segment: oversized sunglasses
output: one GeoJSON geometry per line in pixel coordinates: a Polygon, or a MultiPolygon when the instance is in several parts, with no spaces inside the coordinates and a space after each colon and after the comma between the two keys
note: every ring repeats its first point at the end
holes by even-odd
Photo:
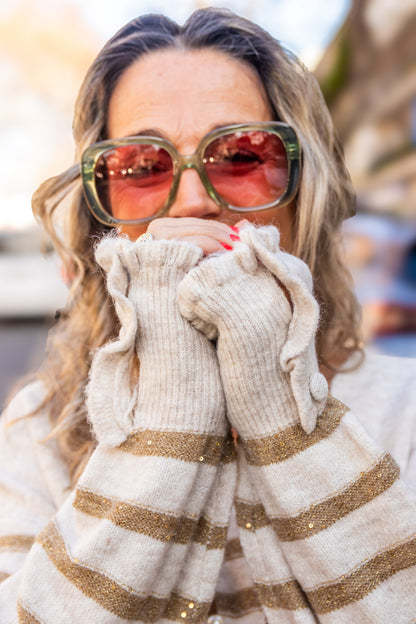
{"type": "Polygon", "coordinates": [[[195,152],[190,155],[181,155],[169,141],[158,137],[146,136],[136,136],[99,142],[88,147],[83,154],[81,167],[84,192],[88,206],[96,219],[107,225],[136,224],[147,222],[164,215],[175,200],[182,172],[186,169],[195,168],[208,194],[220,207],[241,213],[273,208],[286,204],[292,200],[298,188],[300,169],[300,147],[295,131],[283,122],[257,122],[231,125],[217,129],[204,136],[195,152]]]}

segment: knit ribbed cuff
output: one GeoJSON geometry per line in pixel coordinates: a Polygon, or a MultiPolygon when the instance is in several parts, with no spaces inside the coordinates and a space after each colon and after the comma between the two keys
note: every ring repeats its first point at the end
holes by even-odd
{"type": "Polygon", "coordinates": [[[287,339],[280,356],[280,363],[283,371],[289,373],[292,391],[296,401],[299,418],[305,432],[310,433],[314,430],[317,418],[325,408],[328,394],[328,385],[326,379],[319,371],[315,346],[316,334],[319,322],[319,306],[313,295],[313,279],[308,267],[302,260],[279,249],[280,234],[273,225],[257,229],[252,226],[245,226],[240,233],[240,238],[253,249],[259,261],[276,277],[286,290],[290,298],[293,313],[288,329],[287,339]]]}
{"type": "Polygon", "coordinates": [[[96,253],[97,260],[106,272],[109,293],[113,298],[121,326],[119,337],[99,349],[93,360],[87,392],[87,402],[89,417],[98,440],[104,444],[119,445],[134,428],[152,428],[194,431],[215,431],[218,424],[222,423],[221,431],[225,431],[224,403],[217,362],[212,345],[186,322],[179,312],[176,300],[177,286],[189,269],[195,266],[202,256],[202,251],[197,246],[175,241],[134,242],[124,238],[109,237],[100,243],[96,253]],[[140,361],[139,385],[131,376],[140,361]]]}
{"type": "Polygon", "coordinates": [[[319,314],[318,307],[311,294],[312,282],[309,270],[300,260],[280,251],[278,231],[272,227],[257,229],[249,225],[241,230],[241,243],[236,243],[233,251],[203,261],[185,277],[179,289],[179,303],[182,314],[211,339],[218,337],[218,352],[229,414],[235,408],[241,431],[241,417],[237,415],[238,408],[248,416],[247,427],[255,434],[256,421],[259,425],[257,433],[276,428],[273,418],[279,419],[278,428],[300,421],[308,434],[314,429],[317,415],[324,407],[327,394],[327,385],[317,366],[314,343],[319,314]],[[290,297],[290,309],[285,293],[290,297]],[[246,385],[240,383],[243,378],[246,385]]]}

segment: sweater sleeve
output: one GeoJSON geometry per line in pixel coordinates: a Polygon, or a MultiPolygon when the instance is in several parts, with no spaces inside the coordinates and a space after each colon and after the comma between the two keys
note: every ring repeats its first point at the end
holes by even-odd
{"type": "MultiPolygon", "coordinates": [[[[107,272],[109,290],[114,298],[121,325],[119,337],[98,350],[92,363],[87,403],[90,421],[99,442],[75,488],[57,509],[35,457],[43,452],[28,439],[22,440],[22,457],[19,431],[10,426],[1,439],[1,500],[0,546],[20,545],[25,552],[22,556],[0,559],[4,579],[0,587],[0,621],[5,624],[20,622],[51,624],[84,621],[101,623],[134,622],[205,622],[223,555],[236,470],[226,421],[217,361],[213,347],[180,316],[176,302],[176,287],[186,271],[200,259],[198,249],[182,243],[155,242],[140,246],[125,239],[110,239],[100,244],[97,257],[107,272]],[[137,356],[140,361],[140,382],[130,388],[129,375],[137,356]]],[[[20,417],[16,403],[7,418],[20,417]]]]}
{"type": "Polygon", "coordinates": [[[253,572],[256,588],[269,622],[367,622],[407,624],[416,615],[416,504],[411,492],[402,480],[396,463],[366,432],[349,408],[332,397],[326,398],[325,385],[319,375],[313,343],[317,324],[316,306],[311,294],[311,280],[305,265],[278,250],[278,235],[274,228],[258,230],[248,227],[241,231],[241,241],[232,252],[205,261],[187,275],[180,287],[180,307],[183,314],[202,331],[217,338],[217,348],[229,419],[241,436],[243,452],[239,452],[239,475],[236,508],[242,543],[253,572]]]}

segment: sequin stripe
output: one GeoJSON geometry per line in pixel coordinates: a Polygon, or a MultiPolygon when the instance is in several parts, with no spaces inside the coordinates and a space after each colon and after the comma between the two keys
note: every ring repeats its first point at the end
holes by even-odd
{"type": "Polygon", "coordinates": [[[362,473],[358,479],[340,493],[319,503],[312,506],[307,510],[295,516],[280,518],[272,518],[271,523],[277,535],[281,541],[293,541],[307,538],[327,528],[345,516],[369,502],[388,489],[399,477],[400,470],[391,456],[386,454],[380,460],[371,470],[362,473]]]}
{"type": "Polygon", "coordinates": [[[236,498],[235,502],[236,518],[238,527],[246,529],[253,532],[259,529],[270,525],[270,520],[262,504],[260,503],[250,503],[236,498]]]}
{"type": "Polygon", "coordinates": [[[295,516],[283,517],[269,517],[261,503],[251,503],[237,499],[235,505],[238,526],[253,532],[270,524],[281,541],[293,541],[307,538],[327,528],[356,509],[369,502],[389,488],[399,477],[400,472],[398,466],[390,455],[386,454],[382,456],[379,462],[368,471],[362,473],[358,479],[340,493],[312,506],[304,512],[295,516]]]}
{"type": "Polygon", "coordinates": [[[255,582],[255,588],[260,601],[265,607],[276,610],[281,609],[292,611],[309,608],[308,600],[299,583],[295,579],[278,584],[271,585],[255,582]]]}
{"type": "Polygon", "coordinates": [[[128,530],[147,535],[157,540],[164,541],[170,540],[175,543],[186,544],[191,540],[202,545],[206,544],[208,549],[221,549],[225,547],[227,532],[227,526],[214,525],[205,518],[194,518],[187,516],[176,516],[103,496],[87,490],[77,488],[73,505],[77,509],[89,515],[99,518],[106,518],[116,525],[128,530]]]}
{"type": "Polygon", "coordinates": [[[306,434],[299,423],[267,437],[245,440],[243,444],[245,451],[247,462],[252,465],[262,466],[283,461],[301,452],[328,437],[338,426],[343,416],[349,409],[340,402],[332,397],[328,397],[327,405],[324,411],[318,419],[316,428],[310,435],[306,434]]]}
{"type": "Polygon", "coordinates": [[[243,550],[239,538],[232,538],[226,542],[225,550],[224,555],[224,561],[229,561],[243,557],[244,555],[243,550]]]}
{"type": "Polygon", "coordinates": [[[202,545],[207,545],[207,549],[224,549],[226,543],[227,537],[228,526],[225,527],[213,524],[203,517],[201,517],[196,526],[195,533],[190,537],[193,541],[202,545]]]}
{"type": "Polygon", "coordinates": [[[21,550],[29,550],[33,544],[35,540],[35,536],[25,535],[6,535],[0,537],[0,549],[21,550]]]}
{"type": "Polygon", "coordinates": [[[25,608],[21,605],[20,600],[17,605],[18,620],[19,624],[42,624],[40,620],[31,613],[25,608]]]}
{"type": "Polygon", "coordinates": [[[254,587],[249,587],[233,593],[228,593],[216,592],[214,599],[215,609],[219,614],[231,617],[241,617],[255,611],[261,611],[261,604],[255,591],[254,587]]]}
{"type": "Polygon", "coordinates": [[[224,437],[182,432],[169,432],[147,430],[133,432],[118,448],[123,451],[138,455],[168,457],[188,462],[203,462],[214,465],[221,463],[228,463],[236,459],[236,453],[231,435],[224,437]]]}
{"type": "Polygon", "coordinates": [[[416,565],[416,537],[379,554],[355,570],[345,575],[335,582],[307,591],[308,598],[315,612],[321,614],[332,612],[361,599],[370,593],[379,585],[395,574],[416,565]]]}
{"type": "Polygon", "coordinates": [[[164,617],[179,622],[187,621],[196,624],[201,624],[205,622],[209,608],[209,603],[199,603],[189,598],[173,594],[168,599],[157,596],[139,596],[130,589],[122,586],[104,574],[88,568],[71,559],[56,525],[52,520],[38,536],[37,541],[43,547],[49,558],[60,572],[80,591],[110,612],[129,621],[138,621],[146,623],[155,622],[164,617]]]}
{"type": "Polygon", "coordinates": [[[4,572],[0,572],[0,583],[2,582],[8,578],[9,578],[10,574],[4,572]]]}

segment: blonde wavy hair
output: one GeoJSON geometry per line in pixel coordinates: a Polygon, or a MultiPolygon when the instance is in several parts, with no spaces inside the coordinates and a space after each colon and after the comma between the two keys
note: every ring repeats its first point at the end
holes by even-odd
{"type": "Polygon", "coordinates": [[[92,355],[96,349],[117,335],[119,327],[103,277],[94,260],[95,242],[109,230],[93,218],[85,202],[81,186],[79,160],[84,149],[90,144],[107,138],[106,122],[109,101],[116,83],[125,69],[141,56],[160,49],[175,48],[186,50],[212,48],[243,61],[255,69],[262,81],[276,119],[286,122],[296,130],[303,150],[302,176],[296,203],[295,237],[292,252],[308,264],[314,277],[315,293],[321,308],[321,321],[317,342],[321,362],[333,367],[339,354],[359,349],[359,311],[352,290],[350,276],[342,260],[339,229],[343,220],[354,213],[355,202],[349,178],[327,108],[315,79],[296,57],[258,26],[226,10],[209,8],[195,11],[182,27],[161,15],[149,15],[131,21],[111,38],[95,59],[82,85],[76,102],[73,128],[76,150],[76,164],[61,174],[44,182],[33,196],[33,214],[43,225],[62,261],[66,274],[71,276],[71,286],[67,305],[49,336],[46,361],[37,375],[47,391],[42,407],[47,409],[63,456],[68,463],[73,482],[77,479],[95,446],[95,441],[88,425],[85,407],[85,392],[92,355]],[[65,209],[65,226],[57,225],[57,208],[63,205],[65,209]]]}

